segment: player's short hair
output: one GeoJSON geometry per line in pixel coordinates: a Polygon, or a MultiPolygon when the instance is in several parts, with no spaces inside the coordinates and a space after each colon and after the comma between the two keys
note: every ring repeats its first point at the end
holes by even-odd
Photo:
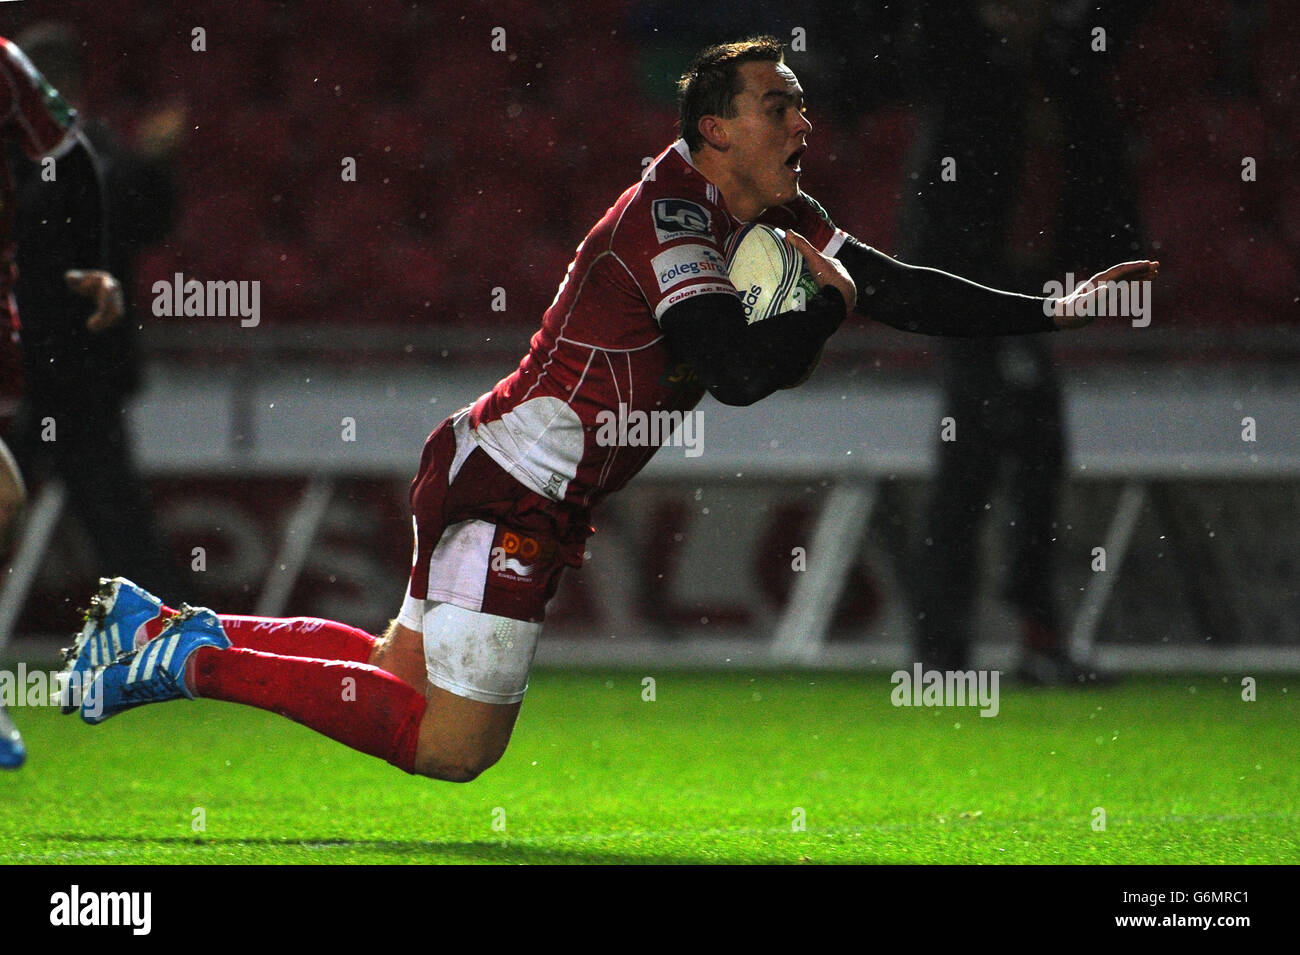
{"type": "Polygon", "coordinates": [[[708,114],[728,118],[736,116],[734,97],[744,89],[738,68],[741,64],[754,61],[783,62],[782,42],[773,36],[756,36],[741,41],[711,46],[700,52],[679,80],[679,134],[693,152],[703,144],[703,137],[698,128],[700,119],[708,114]]]}

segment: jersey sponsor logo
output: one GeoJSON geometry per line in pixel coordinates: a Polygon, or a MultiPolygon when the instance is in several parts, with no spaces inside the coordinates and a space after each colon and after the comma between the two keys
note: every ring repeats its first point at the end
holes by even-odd
{"type": "Polygon", "coordinates": [[[680,388],[699,385],[699,378],[692,365],[688,363],[679,363],[675,365],[666,367],[659,380],[659,384],[664,387],[680,388]]]}
{"type": "Polygon", "coordinates": [[[667,310],[678,303],[696,295],[710,293],[736,294],[735,288],[728,283],[713,282],[713,284],[705,285],[696,284],[674,291],[661,301],[656,309],[655,317],[658,321],[667,310]]]}
{"type": "Polygon", "coordinates": [[[659,290],[663,292],[684,282],[705,278],[713,279],[726,277],[728,273],[724,257],[714,249],[700,244],[687,244],[664,251],[650,261],[657,277],[659,290]]]}
{"type": "Polygon", "coordinates": [[[676,198],[656,199],[653,204],[653,219],[656,236],[661,244],[677,239],[693,235],[710,235],[711,214],[702,206],[692,201],[676,198]]]}

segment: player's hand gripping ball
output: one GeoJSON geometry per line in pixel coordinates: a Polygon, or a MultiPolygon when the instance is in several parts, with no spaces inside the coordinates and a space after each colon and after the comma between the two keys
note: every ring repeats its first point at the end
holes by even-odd
{"type": "Polygon", "coordinates": [[[738,230],[729,241],[725,250],[730,277],[738,292],[748,324],[763,320],[785,311],[804,311],[809,297],[816,294],[818,286],[804,258],[786,239],[782,230],[758,223],[751,223],[738,230]]]}

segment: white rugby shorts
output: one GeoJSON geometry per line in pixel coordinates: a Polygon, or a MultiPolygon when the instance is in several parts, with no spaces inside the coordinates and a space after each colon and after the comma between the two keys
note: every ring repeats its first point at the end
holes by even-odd
{"type": "Polygon", "coordinates": [[[411,597],[409,585],[397,622],[403,626],[422,633],[427,675],[430,683],[456,695],[481,702],[504,705],[520,702],[524,697],[542,626],[541,622],[529,622],[463,608],[449,603],[411,597]]]}

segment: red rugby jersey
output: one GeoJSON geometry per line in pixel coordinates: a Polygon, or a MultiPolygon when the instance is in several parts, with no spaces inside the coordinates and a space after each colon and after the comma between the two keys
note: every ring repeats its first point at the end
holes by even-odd
{"type": "MultiPolygon", "coordinates": [[[[696,295],[713,292],[737,293],[727,276],[723,247],[740,222],[728,212],[720,192],[693,166],[687,145],[680,139],[659,155],[640,181],[626,190],[583,240],[519,368],[476,402],[470,415],[476,438],[486,453],[529,488],[554,500],[586,507],[626,484],[659,448],[655,446],[627,446],[598,440],[601,411],[634,420],[637,413],[691,411],[705,393],[689,367],[672,356],[658,321],[671,305],[696,295]]],[[[802,196],[786,206],[768,212],[761,221],[797,230],[826,254],[835,254],[844,239],[815,204],[802,196]]]]}

